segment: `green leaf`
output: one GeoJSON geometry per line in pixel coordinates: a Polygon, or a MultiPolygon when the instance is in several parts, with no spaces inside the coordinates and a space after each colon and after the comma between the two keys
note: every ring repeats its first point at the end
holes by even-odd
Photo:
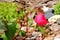
{"type": "Polygon", "coordinates": [[[14,37],[16,30],[16,24],[14,23],[8,23],[8,28],[7,26],[8,30],[6,33],[6,37],[7,35],[8,40],[12,40],[13,36],[14,37]]]}
{"type": "Polygon", "coordinates": [[[7,30],[5,23],[1,20],[0,21],[0,32],[3,32],[7,30]]]}
{"type": "Polygon", "coordinates": [[[20,24],[17,23],[16,28],[19,29],[20,29],[20,24]]]}
{"type": "Polygon", "coordinates": [[[20,30],[19,35],[24,36],[26,36],[26,32],[22,30],[20,30]]]}
{"type": "Polygon", "coordinates": [[[8,40],[6,35],[5,34],[4,32],[1,36],[2,39],[3,37],[3,40],[8,40]]]}

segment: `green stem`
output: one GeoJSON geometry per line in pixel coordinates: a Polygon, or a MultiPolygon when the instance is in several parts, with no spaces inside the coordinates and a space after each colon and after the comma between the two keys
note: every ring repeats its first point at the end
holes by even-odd
{"type": "Polygon", "coordinates": [[[44,33],[46,31],[42,28],[44,27],[39,27],[38,30],[42,33],[44,33]]]}

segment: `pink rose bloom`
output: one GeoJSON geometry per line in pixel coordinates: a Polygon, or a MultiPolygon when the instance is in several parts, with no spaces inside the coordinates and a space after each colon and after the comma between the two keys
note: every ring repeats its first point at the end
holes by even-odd
{"type": "Polygon", "coordinates": [[[43,13],[39,13],[35,18],[36,19],[34,19],[36,23],[40,26],[44,26],[48,23],[48,19],[47,21],[43,13]]]}

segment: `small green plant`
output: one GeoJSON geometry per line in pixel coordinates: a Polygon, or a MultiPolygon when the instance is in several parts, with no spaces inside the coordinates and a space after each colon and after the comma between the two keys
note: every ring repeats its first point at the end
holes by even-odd
{"type": "MultiPolygon", "coordinates": [[[[8,40],[12,40],[13,36],[14,37],[16,30],[16,22],[15,21],[17,20],[18,14],[16,10],[17,5],[16,4],[16,3],[9,2],[11,3],[5,2],[0,2],[0,19],[5,21],[6,22],[5,26],[6,24],[7,32],[5,33],[8,39],[8,40]]],[[[2,27],[2,26],[1,25],[1,27],[2,27]]]]}
{"type": "Polygon", "coordinates": [[[60,13],[60,2],[59,0],[58,4],[54,5],[54,14],[59,15],[60,13]]]}
{"type": "MultiPolygon", "coordinates": [[[[17,9],[16,11],[18,5],[15,4],[17,3],[11,2],[0,2],[0,20],[4,21],[5,24],[7,29],[7,32],[3,32],[7,35],[3,37],[5,39],[7,36],[7,40],[12,40],[16,32],[18,25],[16,28],[18,18],[23,18],[25,16],[25,12],[21,9],[18,14],[18,11],[17,13],[17,9]]],[[[1,22],[0,27],[0,29],[5,29],[1,27],[5,27],[1,21],[0,24],[1,22]]],[[[18,29],[19,29],[19,28],[18,27],[18,29]]]]}

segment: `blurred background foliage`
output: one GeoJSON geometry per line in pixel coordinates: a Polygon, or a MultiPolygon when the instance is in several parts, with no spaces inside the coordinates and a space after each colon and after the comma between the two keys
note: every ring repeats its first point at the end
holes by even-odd
{"type": "Polygon", "coordinates": [[[54,6],[54,14],[55,14],[59,15],[60,13],[60,1],[55,5],[54,6]]]}

